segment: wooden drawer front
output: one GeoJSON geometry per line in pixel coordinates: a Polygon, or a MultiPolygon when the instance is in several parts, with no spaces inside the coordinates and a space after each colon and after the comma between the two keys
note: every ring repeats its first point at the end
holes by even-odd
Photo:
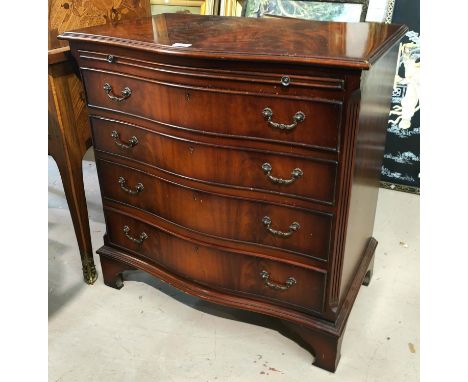
{"type": "Polygon", "coordinates": [[[333,204],[337,166],[335,162],[315,159],[308,159],[272,154],[253,150],[247,151],[233,147],[216,146],[197,141],[181,139],[127,124],[114,122],[102,119],[92,118],[92,124],[95,149],[117,154],[146,163],[166,171],[210,183],[232,187],[236,187],[280,194],[327,204],[333,204]],[[132,137],[136,137],[138,142],[133,148],[122,148],[121,143],[127,144],[132,137]],[[271,180],[268,176],[294,182],[287,184],[278,184],[276,179],[271,180]],[[271,172],[267,172],[267,165],[271,165],[271,172]]]}
{"type": "Polygon", "coordinates": [[[86,86],[88,105],[131,114],[172,125],[176,128],[185,129],[225,136],[246,138],[336,151],[339,144],[339,127],[341,115],[341,103],[334,101],[311,101],[236,91],[209,88],[209,80],[206,88],[193,88],[160,83],[156,81],[119,74],[89,70],[82,70],[83,78],[86,86]],[[300,112],[305,115],[305,119],[290,130],[282,129],[270,126],[262,112],[267,108],[271,109],[272,113],[271,121],[286,124],[292,124],[294,116],[300,112]],[[110,99],[109,97],[124,97],[122,92],[127,88],[127,98],[120,101],[110,99]],[[105,84],[110,85],[107,95],[104,89],[105,84]]]}
{"type": "Polygon", "coordinates": [[[112,210],[105,209],[107,228],[107,239],[110,244],[132,251],[152,260],[172,273],[198,283],[214,288],[227,290],[236,293],[241,293],[291,306],[298,307],[318,312],[322,311],[326,277],[325,271],[299,267],[284,263],[262,258],[223,251],[197,244],[178,238],[140,221],[112,210]],[[284,289],[275,289],[275,284],[284,289]],[[288,278],[294,278],[295,282],[291,280],[287,283],[288,278]]]}
{"type": "Polygon", "coordinates": [[[98,169],[103,197],[134,206],[149,212],[185,228],[220,238],[244,242],[262,246],[276,247],[316,259],[327,260],[329,251],[332,214],[307,211],[300,209],[270,204],[265,202],[257,202],[210,193],[167,181],[161,178],[121,165],[115,164],[98,159],[98,169]],[[264,217],[268,217],[272,220],[269,228],[292,233],[287,237],[280,237],[268,231],[264,217]],[[292,226],[296,221],[301,226],[295,232],[292,226]],[[125,191],[122,186],[132,192],[125,191]]]}

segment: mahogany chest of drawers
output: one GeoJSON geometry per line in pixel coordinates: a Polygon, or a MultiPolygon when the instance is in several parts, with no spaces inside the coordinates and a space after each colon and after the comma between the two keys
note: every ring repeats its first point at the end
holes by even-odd
{"type": "Polygon", "coordinates": [[[372,236],[386,129],[399,43],[407,28],[401,26],[369,23],[334,23],[281,19],[257,19],[165,14],[149,18],[64,33],[61,38],[69,40],[84,82],[107,229],[104,246],[99,251],[105,284],[120,289],[124,269],[142,269],[186,292],[217,303],[262,313],[281,319],[313,352],[316,366],[335,371],[346,322],[361,284],[369,282],[377,242],[372,236]]]}

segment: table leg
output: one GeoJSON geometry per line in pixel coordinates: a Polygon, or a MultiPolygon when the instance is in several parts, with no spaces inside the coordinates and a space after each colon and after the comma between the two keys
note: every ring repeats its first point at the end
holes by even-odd
{"type": "Polygon", "coordinates": [[[80,88],[78,79],[70,62],[65,64],[49,66],[49,153],[55,160],[59,169],[76,236],[80,252],[85,283],[92,284],[97,280],[96,268],[94,263],[86,201],[83,181],[82,160],[85,153],[90,144],[90,129],[86,118],[79,118],[81,114],[76,106],[78,102],[82,102],[77,93],[80,88]]]}
{"type": "Polygon", "coordinates": [[[82,166],[82,158],[72,158],[67,162],[58,160],[54,157],[60,172],[61,177],[76,236],[81,257],[84,280],[89,284],[94,284],[97,278],[97,274],[93,258],[93,253],[91,241],[89,222],[85,195],[84,188],[82,166]]]}

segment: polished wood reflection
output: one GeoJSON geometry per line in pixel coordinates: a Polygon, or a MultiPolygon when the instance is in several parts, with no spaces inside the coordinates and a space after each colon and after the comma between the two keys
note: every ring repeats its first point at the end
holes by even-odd
{"type": "Polygon", "coordinates": [[[241,58],[297,62],[312,64],[319,63],[324,65],[367,68],[404,34],[404,27],[398,25],[375,23],[344,23],[289,19],[260,19],[182,14],[161,14],[153,17],[88,28],[65,33],[61,36],[70,40],[99,41],[110,45],[136,48],[158,52],[169,52],[182,55],[199,55],[208,57],[221,56],[225,58],[241,58]]]}

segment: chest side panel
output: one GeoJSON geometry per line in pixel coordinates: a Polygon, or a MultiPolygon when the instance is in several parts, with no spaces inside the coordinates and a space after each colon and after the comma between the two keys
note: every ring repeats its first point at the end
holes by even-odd
{"type": "Polygon", "coordinates": [[[354,154],[348,216],[347,221],[347,228],[344,245],[344,250],[340,288],[340,300],[344,296],[362,259],[362,255],[372,235],[379,188],[380,171],[385,145],[386,129],[389,111],[398,51],[398,46],[395,46],[373,66],[369,72],[364,72],[361,84],[361,101],[359,115],[359,124],[354,143],[354,154]]]}

